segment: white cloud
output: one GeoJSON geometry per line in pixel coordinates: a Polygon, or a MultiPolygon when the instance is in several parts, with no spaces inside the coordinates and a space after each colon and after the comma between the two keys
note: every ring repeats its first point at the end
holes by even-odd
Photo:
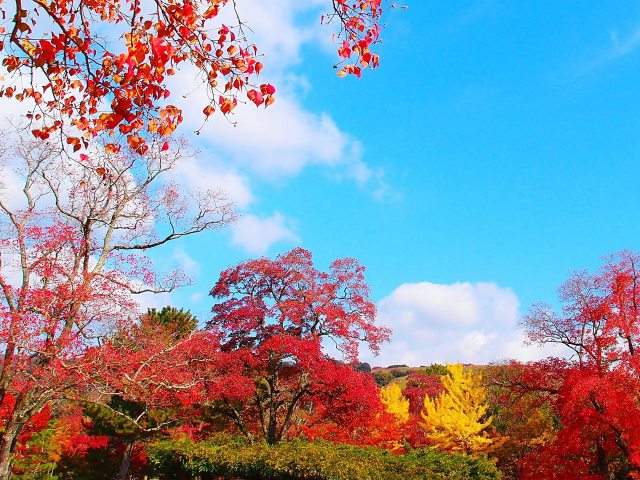
{"type": "MultiPolygon", "coordinates": [[[[234,163],[246,167],[262,177],[270,179],[297,175],[307,165],[319,165],[344,168],[346,173],[353,171],[353,166],[362,163],[359,143],[340,130],[331,117],[325,113],[316,114],[306,111],[297,100],[284,94],[268,109],[257,109],[252,105],[241,105],[238,109],[239,122],[236,127],[223,126],[218,118],[218,128],[224,131],[222,135],[209,135],[210,142],[233,158],[234,163]]],[[[354,170],[354,178],[363,181],[362,175],[354,170]]],[[[215,121],[204,129],[214,128],[215,121]]]]}
{"type": "Polygon", "coordinates": [[[250,189],[249,180],[244,176],[231,167],[222,165],[205,152],[198,155],[199,160],[193,157],[182,159],[176,166],[175,171],[176,175],[187,182],[192,188],[203,190],[214,190],[221,187],[228,199],[232,201],[237,208],[242,209],[246,209],[253,200],[253,195],[250,189]]]}
{"type": "Polygon", "coordinates": [[[294,233],[285,217],[280,212],[276,212],[269,217],[261,218],[254,215],[247,215],[243,216],[232,225],[232,236],[231,240],[233,244],[242,248],[248,253],[254,255],[265,255],[273,245],[280,242],[286,242],[295,244],[300,243],[300,238],[294,233]]]}
{"type": "Polygon", "coordinates": [[[134,299],[138,305],[139,311],[143,313],[150,309],[154,308],[159,310],[166,306],[170,306],[173,305],[172,296],[170,292],[156,293],[147,292],[134,295],[134,299]]]}
{"type": "Polygon", "coordinates": [[[378,322],[391,328],[393,332],[392,342],[383,346],[381,356],[365,359],[375,365],[405,364],[416,366],[434,363],[458,362],[482,364],[508,358],[515,358],[523,361],[538,359],[557,352],[532,346],[525,346],[523,332],[518,328],[520,302],[514,292],[493,282],[441,284],[424,282],[402,284],[379,302],[378,322]]]}
{"type": "Polygon", "coordinates": [[[26,207],[27,203],[23,190],[25,182],[12,168],[2,168],[0,170],[2,174],[2,178],[0,180],[0,198],[10,210],[14,211],[26,207]]]}
{"type": "Polygon", "coordinates": [[[234,169],[241,169],[268,180],[280,179],[295,176],[308,166],[320,166],[342,178],[353,180],[361,188],[371,183],[377,191],[383,186],[381,169],[372,169],[363,159],[363,149],[361,143],[342,130],[327,112],[309,112],[301,101],[302,94],[298,91],[310,88],[304,79],[289,76],[285,78],[276,76],[268,80],[278,86],[275,103],[267,108],[258,108],[250,102],[240,103],[228,119],[216,114],[203,124],[204,117],[200,108],[194,110],[193,105],[204,106],[209,101],[203,88],[194,89],[196,72],[186,68],[171,80],[172,101],[184,110],[183,128],[191,131],[199,130],[199,136],[191,138],[206,151],[215,151],[217,156],[230,161],[234,169]]]}
{"type": "MultiPolygon", "coordinates": [[[[322,10],[328,8],[326,0],[306,0],[302,2],[298,0],[257,0],[238,3],[238,10],[240,17],[251,29],[250,35],[257,45],[260,53],[264,54],[270,70],[282,72],[292,65],[300,62],[300,50],[304,44],[317,39],[319,31],[324,30],[327,38],[330,37],[330,29],[321,29],[319,20],[322,10]]],[[[224,13],[231,14],[231,9],[227,8],[224,13]]]]}
{"type": "MultiPolygon", "coordinates": [[[[320,38],[330,38],[332,27],[321,27],[319,20],[321,14],[328,6],[325,0],[312,0],[304,2],[293,0],[266,0],[259,2],[247,2],[239,6],[240,17],[251,27],[250,37],[264,56],[265,67],[258,82],[272,83],[277,86],[276,102],[268,108],[257,108],[245,98],[227,119],[217,112],[203,126],[202,108],[209,102],[202,80],[193,68],[183,68],[168,80],[172,103],[182,108],[184,115],[183,131],[199,131],[201,135],[191,138],[206,150],[210,148],[235,167],[269,181],[298,175],[305,167],[320,166],[339,177],[354,181],[359,187],[371,189],[374,197],[378,198],[386,186],[382,180],[382,172],[367,165],[363,158],[362,147],[359,141],[341,129],[327,112],[308,110],[301,99],[313,88],[306,78],[295,74],[292,70],[300,62],[301,50],[305,44],[324,45],[320,38]]],[[[327,75],[331,75],[331,58],[327,57],[327,75]]],[[[228,16],[232,9],[222,9],[228,16]]]]}

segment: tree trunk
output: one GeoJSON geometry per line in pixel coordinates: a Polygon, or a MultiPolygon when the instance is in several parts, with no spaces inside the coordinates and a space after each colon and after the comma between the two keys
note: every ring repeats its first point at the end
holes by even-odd
{"type": "Polygon", "coordinates": [[[277,437],[277,411],[274,409],[270,409],[273,410],[269,412],[268,426],[267,433],[267,442],[269,445],[273,445],[277,443],[279,439],[277,437]]]}
{"type": "Polygon", "coordinates": [[[11,477],[12,461],[13,461],[12,456],[13,450],[18,436],[22,428],[15,420],[13,415],[7,422],[5,431],[0,436],[0,479],[7,480],[11,477]]]}
{"type": "Polygon", "coordinates": [[[597,457],[597,466],[598,472],[604,479],[609,478],[608,473],[608,467],[607,454],[602,445],[600,441],[598,441],[596,449],[597,457]]]}
{"type": "Polygon", "coordinates": [[[120,480],[126,480],[128,476],[128,473],[130,465],[133,449],[135,445],[135,440],[133,440],[126,445],[124,456],[121,463],[117,479],[120,480]]]}

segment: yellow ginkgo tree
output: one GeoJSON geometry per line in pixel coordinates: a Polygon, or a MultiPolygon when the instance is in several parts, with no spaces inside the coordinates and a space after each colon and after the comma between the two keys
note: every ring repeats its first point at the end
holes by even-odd
{"type": "Polygon", "coordinates": [[[380,389],[380,397],[382,402],[385,406],[386,412],[394,415],[399,423],[406,423],[409,419],[409,400],[403,395],[401,387],[396,383],[391,383],[380,389]]]}
{"type": "Polygon", "coordinates": [[[429,396],[425,397],[422,415],[423,420],[419,425],[426,430],[430,443],[436,448],[469,454],[476,454],[485,452],[491,449],[494,440],[488,436],[487,429],[491,422],[491,418],[486,416],[488,405],[486,401],[486,392],[481,383],[482,378],[480,373],[469,370],[465,370],[461,364],[447,365],[447,373],[441,377],[443,391],[438,397],[432,400],[429,396]]]}

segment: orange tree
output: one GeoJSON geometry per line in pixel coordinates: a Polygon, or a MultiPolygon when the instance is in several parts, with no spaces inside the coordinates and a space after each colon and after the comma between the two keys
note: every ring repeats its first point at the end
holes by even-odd
{"type": "MultiPolygon", "coordinates": [[[[538,455],[540,450],[555,441],[557,417],[551,408],[550,401],[554,394],[553,378],[546,378],[542,384],[537,369],[512,361],[485,368],[486,373],[487,397],[490,407],[489,412],[493,418],[492,424],[500,436],[501,440],[491,455],[497,459],[496,464],[505,479],[521,479],[530,460],[538,455]],[[530,390],[525,388],[532,379],[539,388],[545,386],[544,390],[530,390]]],[[[552,365],[544,364],[550,369],[552,365]]]]}

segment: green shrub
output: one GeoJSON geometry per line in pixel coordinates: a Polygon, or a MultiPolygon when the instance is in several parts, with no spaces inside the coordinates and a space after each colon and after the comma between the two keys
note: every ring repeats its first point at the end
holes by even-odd
{"type": "Polygon", "coordinates": [[[422,371],[427,375],[437,375],[441,376],[447,374],[447,369],[446,365],[439,364],[437,363],[433,363],[428,366],[424,366],[420,367],[421,372],[422,371]]]}
{"type": "Polygon", "coordinates": [[[384,370],[382,371],[379,370],[371,372],[377,385],[381,387],[388,385],[395,377],[388,371],[384,370]]]}
{"type": "Polygon", "coordinates": [[[195,443],[186,439],[165,441],[152,444],[149,450],[149,459],[157,477],[164,480],[183,479],[213,479],[217,478],[259,480],[361,480],[454,479],[487,480],[498,479],[499,475],[493,464],[487,460],[460,455],[454,455],[426,449],[415,450],[406,455],[393,455],[383,450],[371,447],[364,448],[321,441],[311,443],[300,440],[285,442],[272,446],[262,443],[251,445],[237,437],[219,436],[205,442],[195,443]]]}

